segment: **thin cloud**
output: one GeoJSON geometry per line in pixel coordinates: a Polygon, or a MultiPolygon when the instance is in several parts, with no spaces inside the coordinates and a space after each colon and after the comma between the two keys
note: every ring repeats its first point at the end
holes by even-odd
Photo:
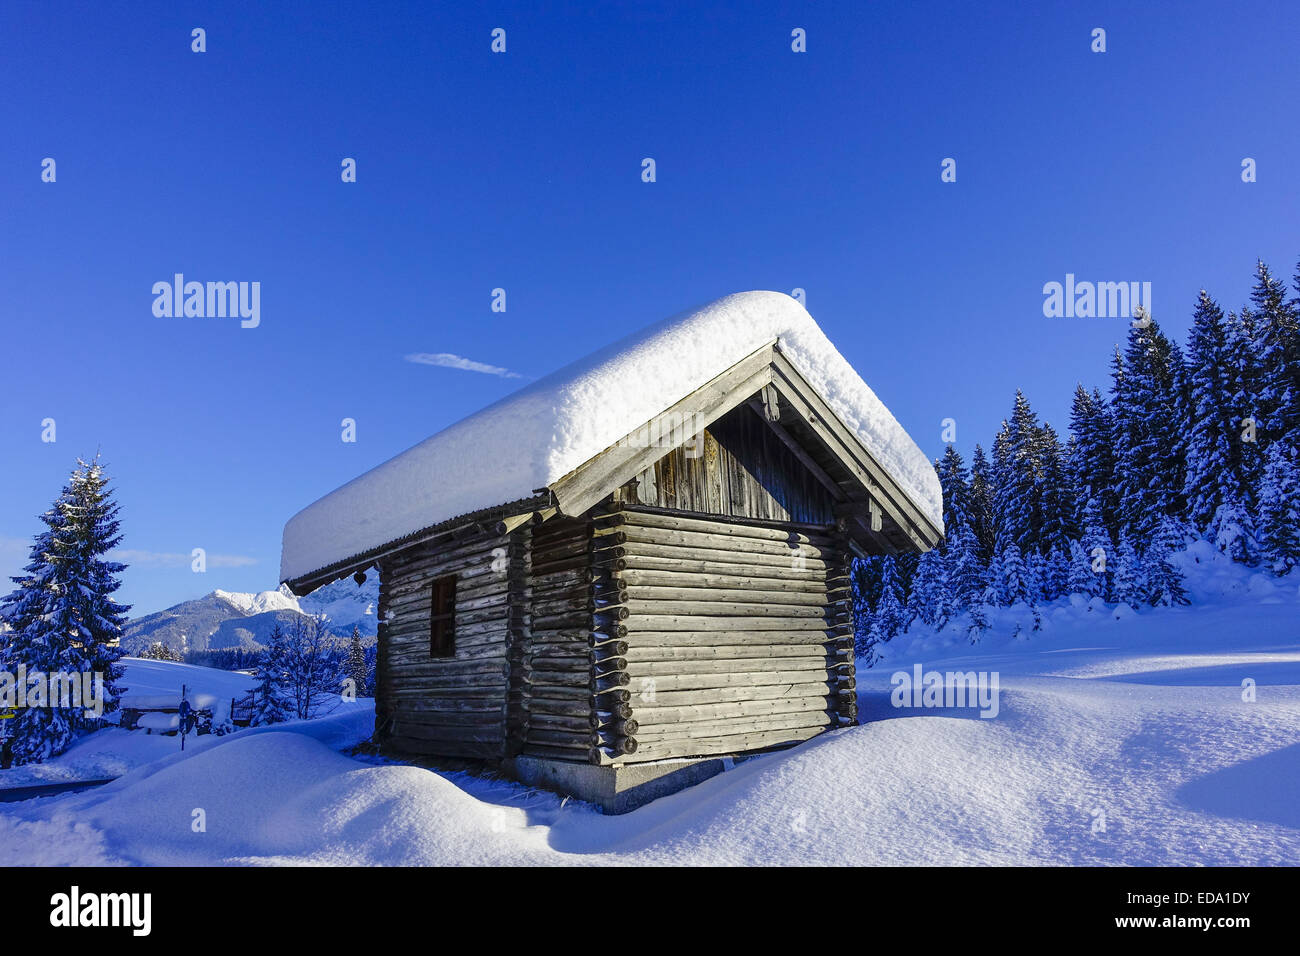
{"type": "MultiPolygon", "coordinates": [[[[130,565],[153,567],[187,567],[193,562],[193,555],[188,553],[172,553],[125,549],[121,549],[109,553],[112,560],[130,565]]],[[[257,563],[257,559],[249,556],[209,554],[205,556],[206,565],[210,568],[230,568],[250,566],[257,563]]]]}
{"type": "Polygon", "coordinates": [[[405,360],[412,363],[451,368],[497,376],[508,379],[524,377],[506,368],[475,361],[452,353],[413,353],[405,356],[405,360]]]}

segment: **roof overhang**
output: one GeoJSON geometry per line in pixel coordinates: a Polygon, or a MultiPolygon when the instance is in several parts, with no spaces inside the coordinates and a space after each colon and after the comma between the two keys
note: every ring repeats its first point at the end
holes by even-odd
{"type": "Polygon", "coordinates": [[[938,544],[943,535],[877,459],[855,431],[848,427],[794,366],[773,339],[593,457],[528,498],[458,516],[285,582],[298,596],[379,562],[386,556],[412,546],[482,535],[502,535],[529,522],[538,523],[557,514],[580,518],[620,486],[653,465],[666,452],[661,442],[643,440],[645,436],[679,435],[685,422],[702,429],[741,405],[749,404],[832,496],[838,527],[849,536],[859,554],[927,551],[938,544]]]}

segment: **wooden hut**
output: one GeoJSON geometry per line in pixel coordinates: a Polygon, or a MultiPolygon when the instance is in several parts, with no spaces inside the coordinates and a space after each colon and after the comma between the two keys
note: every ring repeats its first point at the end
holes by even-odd
{"type": "Polygon", "coordinates": [[[397,752],[489,760],[525,780],[576,794],[617,812],[716,772],[726,757],[789,746],[857,720],[849,586],[850,560],[857,556],[930,549],[943,533],[934,468],[796,301],[776,292],[737,294],[652,327],[532,385],[434,436],[327,496],[291,519],[285,530],[281,578],[298,594],[376,566],[380,576],[376,740],[397,752]]]}

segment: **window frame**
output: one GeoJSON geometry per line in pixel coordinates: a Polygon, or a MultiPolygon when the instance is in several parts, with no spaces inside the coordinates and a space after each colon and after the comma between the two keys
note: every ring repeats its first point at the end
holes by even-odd
{"type": "Polygon", "coordinates": [[[456,653],[455,630],[456,592],[456,574],[439,576],[431,584],[430,642],[429,647],[430,657],[434,659],[454,658],[456,653]]]}

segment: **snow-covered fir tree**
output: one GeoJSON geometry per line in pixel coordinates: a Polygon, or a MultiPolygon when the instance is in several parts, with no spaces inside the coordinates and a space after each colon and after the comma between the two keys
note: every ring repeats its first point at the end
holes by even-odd
{"type": "Polygon", "coordinates": [[[1017,389],[1010,418],[1006,420],[994,443],[992,474],[994,484],[992,489],[996,547],[999,556],[1009,545],[1013,545],[1022,553],[1037,545],[1038,525],[1037,519],[1038,471],[1041,434],[1037,418],[1024,394],[1017,389]]]}
{"type": "Polygon", "coordinates": [[[1113,404],[1120,461],[1119,476],[1120,521],[1130,541],[1141,547],[1152,538],[1163,517],[1181,518],[1185,513],[1185,440],[1187,419],[1186,380],[1181,350],[1163,334],[1158,323],[1143,312],[1130,328],[1128,344],[1113,383],[1113,404]]]}
{"type": "Polygon", "coordinates": [[[1072,403],[1070,422],[1071,438],[1069,447],[1068,468],[1074,494],[1076,530],[1081,534],[1086,526],[1083,510],[1090,501],[1094,503],[1102,527],[1112,534],[1118,531],[1118,496],[1116,472],[1114,424],[1108,407],[1100,391],[1094,388],[1090,394],[1082,385],[1077,385],[1072,403]]]}
{"type": "Polygon", "coordinates": [[[995,547],[995,530],[992,509],[991,472],[989,461],[981,445],[977,443],[974,448],[970,473],[968,504],[969,527],[975,538],[979,559],[986,564],[991,560],[995,547]]]}
{"type": "Polygon", "coordinates": [[[1094,559],[1090,557],[1080,541],[1070,541],[1068,588],[1068,593],[1078,594],[1088,597],[1104,597],[1106,589],[1104,576],[1094,571],[1094,559]]]}
{"type": "Polygon", "coordinates": [[[1233,341],[1222,310],[1206,291],[1201,289],[1194,313],[1187,354],[1190,399],[1187,444],[1187,472],[1184,492],[1188,505],[1188,519],[1196,530],[1240,563],[1252,563],[1257,551],[1248,507],[1249,485],[1243,466],[1243,420],[1232,402],[1240,387],[1232,363],[1233,341]]]}
{"type": "Polygon", "coordinates": [[[1256,399],[1260,429],[1265,441],[1265,450],[1272,441],[1300,434],[1300,312],[1294,300],[1288,300],[1285,282],[1273,275],[1264,262],[1258,261],[1256,272],[1256,282],[1251,294],[1254,310],[1254,343],[1258,366],[1258,377],[1256,399]]]}
{"type": "MultiPolygon", "coordinates": [[[[118,508],[98,456],[90,462],[80,460],[53,506],[39,518],[47,527],[35,539],[23,574],[12,579],[18,587],[0,603],[0,616],[6,624],[0,656],[9,672],[23,665],[28,673],[98,674],[103,682],[104,714],[117,710],[122,673],[120,642],[129,608],[112,599],[125,566],[105,557],[121,540],[118,508]]],[[[59,707],[57,701],[42,701],[20,709],[9,728],[15,764],[38,762],[63,752],[78,735],[100,727],[98,718],[85,716],[85,707],[59,707]]]]}
{"type": "Polygon", "coordinates": [[[1276,575],[1285,574],[1300,562],[1300,463],[1297,459],[1297,451],[1288,441],[1279,440],[1271,443],[1268,449],[1259,494],[1259,543],[1269,566],[1276,575]]]}
{"type": "Polygon", "coordinates": [[[1173,555],[1187,546],[1182,524],[1173,518],[1165,517],[1157,527],[1155,535],[1142,556],[1142,578],[1144,603],[1154,606],[1174,606],[1189,604],[1183,582],[1183,576],[1173,563],[1173,555]]]}
{"type": "Polygon", "coordinates": [[[1074,592],[1090,596],[1108,598],[1113,594],[1113,572],[1109,565],[1115,549],[1111,538],[1103,523],[1101,507],[1095,498],[1089,500],[1083,511],[1083,535],[1079,545],[1080,554],[1072,557],[1071,587],[1074,592]]]}
{"type": "Polygon", "coordinates": [[[936,472],[939,478],[943,504],[943,518],[945,527],[952,527],[969,516],[969,479],[963,458],[950,443],[946,448],[944,454],[935,464],[936,472]]]}
{"type": "Polygon", "coordinates": [[[1040,430],[1036,450],[1038,495],[1035,502],[1035,551],[1045,557],[1053,551],[1063,551],[1077,534],[1075,491],[1070,479],[1066,451],[1053,427],[1046,422],[1040,430]]]}
{"type": "Polygon", "coordinates": [[[1142,606],[1146,597],[1146,585],[1139,559],[1126,534],[1122,533],[1119,541],[1115,547],[1113,556],[1107,561],[1107,568],[1111,575],[1112,589],[1108,599],[1117,603],[1124,603],[1136,610],[1142,606]]]}
{"type": "Polygon", "coordinates": [[[880,595],[872,614],[873,624],[878,626],[886,641],[891,640],[902,630],[906,623],[906,617],[903,586],[896,565],[896,559],[891,554],[880,558],[880,595]]]}
{"type": "Polygon", "coordinates": [[[969,525],[963,522],[948,531],[948,550],[944,567],[947,571],[946,592],[954,610],[969,608],[983,599],[988,581],[988,572],[979,552],[979,546],[969,525]]]}
{"type": "Polygon", "coordinates": [[[1007,544],[996,557],[989,573],[989,592],[997,605],[1010,606],[1021,603],[1030,604],[1035,603],[1034,593],[1037,589],[1036,584],[1032,579],[1019,548],[1013,544],[1007,544]]]}
{"type": "Polygon", "coordinates": [[[250,726],[260,726],[282,722],[294,717],[291,706],[285,698],[286,674],[287,670],[285,658],[286,639],[280,624],[276,623],[268,637],[267,643],[258,660],[255,671],[257,683],[253,691],[253,715],[250,721],[250,726]]]}
{"type": "Polygon", "coordinates": [[[920,556],[911,584],[907,607],[907,617],[909,626],[912,621],[917,620],[930,627],[942,629],[948,621],[952,601],[947,582],[947,556],[937,547],[920,556]]]}
{"type": "Polygon", "coordinates": [[[357,696],[365,696],[369,682],[366,656],[361,641],[359,628],[354,625],[344,669],[345,678],[352,681],[352,688],[357,696]]]}

